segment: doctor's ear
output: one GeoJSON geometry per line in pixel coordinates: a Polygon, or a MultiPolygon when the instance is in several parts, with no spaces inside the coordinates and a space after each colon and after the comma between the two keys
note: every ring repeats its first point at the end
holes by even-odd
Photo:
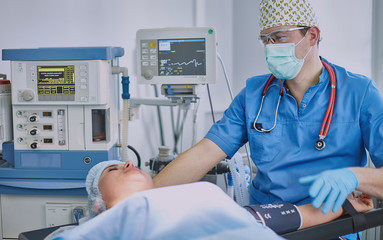
{"type": "Polygon", "coordinates": [[[308,36],[310,40],[310,46],[314,46],[315,44],[319,45],[319,41],[321,40],[320,33],[320,31],[318,27],[317,26],[313,26],[308,30],[307,34],[307,38],[308,36]]]}

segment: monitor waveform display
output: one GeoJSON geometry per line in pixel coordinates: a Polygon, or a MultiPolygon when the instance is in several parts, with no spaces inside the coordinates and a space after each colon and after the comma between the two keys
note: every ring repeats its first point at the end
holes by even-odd
{"type": "Polygon", "coordinates": [[[186,39],[158,40],[159,74],[160,76],[179,75],[206,75],[206,58],[205,39],[186,39]]]}

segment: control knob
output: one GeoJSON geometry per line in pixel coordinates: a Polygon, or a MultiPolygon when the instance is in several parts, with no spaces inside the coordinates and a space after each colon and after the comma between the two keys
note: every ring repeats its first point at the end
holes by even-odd
{"type": "Polygon", "coordinates": [[[151,70],[148,70],[144,71],[143,75],[146,80],[151,80],[153,77],[153,72],[151,70]]]}
{"type": "Polygon", "coordinates": [[[36,149],[38,147],[38,143],[36,142],[34,142],[30,144],[30,146],[32,149],[36,149]]]}
{"type": "Polygon", "coordinates": [[[26,101],[31,101],[34,97],[34,92],[32,90],[28,89],[26,90],[24,90],[21,95],[23,100],[26,101]]]}
{"type": "Polygon", "coordinates": [[[29,116],[28,120],[31,122],[36,122],[37,120],[37,115],[32,115],[30,116],[29,116]]]}
{"type": "Polygon", "coordinates": [[[29,133],[31,134],[29,135],[34,135],[38,134],[38,129],[34,128],[32,129],[31,129],[29,133]]]}

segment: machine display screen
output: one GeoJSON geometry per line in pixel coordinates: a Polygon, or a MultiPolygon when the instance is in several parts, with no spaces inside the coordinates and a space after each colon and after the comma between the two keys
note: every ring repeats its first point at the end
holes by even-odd
{"type": "Polygon", "coordinates": [[[190,39],[158,39],[158,62],[159,76],[189,75],[206,75],[206,53],[205,38],[194,38],[190,39]]]}
{"type": "Polygon", "coordinates": [[[65,65],[63,66],[37,66],[37,86],[39,95],[75,95],[75,69],[74,65],[65,65]]]}

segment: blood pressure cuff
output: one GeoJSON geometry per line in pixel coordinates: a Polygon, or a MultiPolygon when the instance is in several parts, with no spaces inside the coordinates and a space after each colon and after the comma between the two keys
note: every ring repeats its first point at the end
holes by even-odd
{"type": "Polygon", "coordinates": [[[289,232],[294,231],[300,228],[302,220],[301,219],[301,215],[298,209],[295,205],[288,203],[279,203],[275,204],[253,205],[243,207],[250,212],[258,222],[270,228],[278,234],[283,234],[289,232]]]}

